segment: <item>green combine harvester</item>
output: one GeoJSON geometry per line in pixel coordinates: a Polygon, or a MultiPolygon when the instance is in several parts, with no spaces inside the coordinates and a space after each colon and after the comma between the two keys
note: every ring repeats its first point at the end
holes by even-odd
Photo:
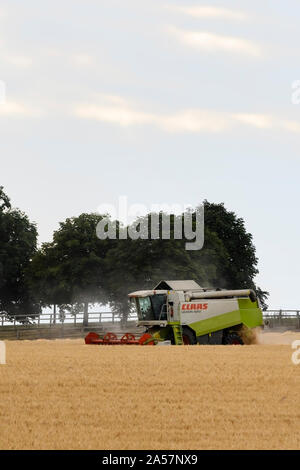
{"type": "Polygon", "coordinates": [[[255,293],[252,289],[234,290],[215,289],[201,288],[194,280],[174,281],[162,281],[152,290],[137,291],[129,294],[130,299],[135,303],[138,316],[138,325],[145,327],[150,339],[154,338],[156,342],[163,341],[170,341],[174,345],[215,344],[243,344],[241,332],[250,329],[263,325],[262,311],[255,293]]]}

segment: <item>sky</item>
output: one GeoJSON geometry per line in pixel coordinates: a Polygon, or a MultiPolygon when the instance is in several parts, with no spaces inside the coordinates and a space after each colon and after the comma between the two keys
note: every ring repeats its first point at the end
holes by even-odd
{"type": "Polygon", "coordinates": [[[15,206],[23,210],[38,225],[39,242],[49,241],[61,221],[84,212],[95,212],[102,203],[117,205],[119,196],[126,196],[129,204],[190,204],[197,207],[204,199],[217,203],[224,202],[225,206],[244,219],[247,230],[252,233],[259,260],[257,285],[270,292],[269,308],[300,309],[299,289],[300,267],[299,173],[300,167],[300,32],[299,25],[300,5],[297,0],[247,1],[220,0],[215,2],[147,0],[58,0],[32,1],[2,0],[0,10],[0,85],[5,86],[5,101],[0,97],[0,181],[15,206]]]}

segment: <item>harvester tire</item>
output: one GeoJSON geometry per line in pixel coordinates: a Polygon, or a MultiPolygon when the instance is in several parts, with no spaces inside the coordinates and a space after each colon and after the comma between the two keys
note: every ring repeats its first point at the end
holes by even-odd
{"type": "Polygon", "coordinates": [[[223,338],[223,344],[226,345],[243,345],[244,343],[242,339],[238,333],[234,332],[228,332],[230,333],[226,333],[223,338]]]}
{"type": "Polygon", "coordinates": [[[193,332],[188,328],[183,328],[182,334],[183,342],[184,345],[193,345],[197,344],[196,338],[193,332]]]}

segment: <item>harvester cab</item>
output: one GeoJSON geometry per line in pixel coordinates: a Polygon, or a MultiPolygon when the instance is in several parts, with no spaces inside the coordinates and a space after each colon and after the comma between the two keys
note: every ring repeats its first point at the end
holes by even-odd
{"type": "Polygon", "coordinates": [[[135,291],[129,294],[130,299],[135,302],[138,318],[138,325],[143,327],[158,341],[170,340],[174,344],[243,344],[242,331],[263,325],[262,314],[255,292],[251,289],[233,290],[202,288],[194,280],[176,281],[162,281],[152,290],[135,291]]]}

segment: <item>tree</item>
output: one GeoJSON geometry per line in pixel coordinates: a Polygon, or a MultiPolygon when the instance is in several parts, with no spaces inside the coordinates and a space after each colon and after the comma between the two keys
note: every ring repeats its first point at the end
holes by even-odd
{"type": "Polygon", "coordinates": [[[30,222],[27,216],[18,209],[12,209],[9,197],[5,193],[2,186],[0,188],[0,312],[5,314],[9,317],[14,315],[18,315],[20,321],[26,321],[26,317],[34,316],[39,313],[40,309],[39,304],[33,300],[25,281],[25,270],[29,266],[30,261],[36,250],[37,232],[35,224],[30,222]]]}
{"type": "Polygon", "coordinates": [[[104,284],[104,261],[107,250],[112,241],[108,240],[99,240],[96,235],[96,226],[103,216],[96,214],[88,214],[84,213],[79,216],[66,219],[54,233],[52,242],[43,244],[41,248],[34,257],[27,275],[31,291],[44,306],[55,304],[59,305],[61,310],[67,310],[72,312],[85,311],[85,324],[87,320],[88,304],[96,302],[106,303],[104,284]]]}
{"type": "MultiPolygon", "coordinates": [[[[206,245],[204,249],[197,251],[189,251],[185,250],[186,239],[178,240],[174,239],[174,214],[170,218],[170,239],[162,239],[162,214],[160,214],[159,223],[159,239],[141,239],[133,240],[129,237],[125,240],[119,240],[107,253],[105,261],[106,283],[106,289],[110,305],[114,311],[121,312],[124,323],[130,313],[130,307],[128,296],[129,291],[144,289],[152,289],[161,279],[194,279],[204,286],[216,285],[223,267],[227,262],[227,253],[217,235],[210,232],[209,228],[205,228],[205,235],[206,245]]],[[[139,218],[141,226],[147,227],[150,234],[150,220],[149,215],[139,218]]]]}
{"type": "MultiPolygon", "coordinates": [[[[258,262],[252,240],[252,235],[246,232],[244,221],[233,213],[226,210],[223,204],[212,204],[205,201],[205,241],[202,250],[188,251],[184,248],[187,240],[174,240],[174,214],[170,219],[171,231],[169,240],[163,240],[161,236],[161,217],[160,221],[160,235],[158,239],[119,240],[112,249],[108,251],[105,262],[106,270],[106,287],[110,304],[113,309],[122,313],[125,321],[130,313],[130,306],[128,300],[128,293],[133,290],[152,288],[162,279],[193,279],[204,287],[216,287],[234,289],[252,288],[256,290],[263,307],[266,307],[265,300],[268,294],[255,285],[254,280],[255,276],[258,272],[257,267],[258,262]]],[[[150,233],[149,215],[139,218],[141,227],[148,227],[148,233],[150,233]]]]}
{"type": "Polygon", "coordinates": [[[233,212],[226,210],[223,203],[219,204],[211,203],[204,201],[205,215],[205,224],[206,228],[217,236],[222,243],[227,253],[226,258],[226,262],[220,271],[220,283],[224,288],[235,289],[241,289],[252,288],[256,291],[263,308],[267,309],[266,300],[269,293],[263,290],[255,284],[255,277],[258,273],[257,265],[258,261],[252,235],[246,231],[244,220],[240,218],[233,212]]]}
{"type": "MultiPolygon", "coordinates": [[[[204,247],[200,250],[188,251],[185,246],[187,239],[178,240],[173,238],[175,215],[170,216],[170,239],[162,239],[162,214],[159,215],[159,236],[155,239],[118,239],[121,225],[116,221],[117,232],[115,240],[107,239],[101,240],[96,237],[96,225],[104,217],[97,214],[82,214],[78,217],[69,218],[60,224],[60,228],[54,233],[53,242],[44,244],[34,257],[28,271],[28,281],[36,299],[44,305],[58,304],[60,308],[75,312],[84,309],[87,314],[87,304],[95,302],[104,304],[109,303],[113,311],[120,313],[124,323],[130,314],[130,304],[128,300],[128,292],[135,290],[153,288],[161,279],[193,279],[204,287],[217,287],[233,289],[255,288],[262,302],[268,294],[255,286],[254,279],[257,272],[257,260],[251,234],[246,232],[244,221],[233,213],[226,210],[223,204],[212,204],[205,201],[205,238],[204,247]]],[[[140,227],[146,227],[150,233],[150,219],[148,215],[139,219],[140,227]]]]}

